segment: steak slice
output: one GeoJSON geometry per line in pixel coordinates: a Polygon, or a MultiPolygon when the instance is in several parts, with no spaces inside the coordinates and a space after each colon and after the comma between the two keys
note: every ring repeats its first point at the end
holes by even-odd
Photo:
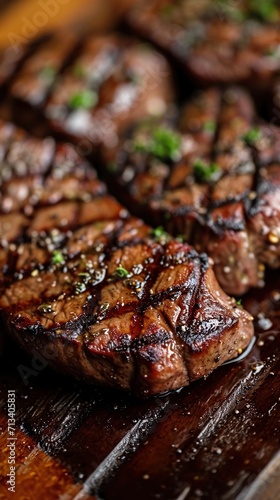
{"type": "Polygon", "coordinates": [[[131,391],[140,396],[148,396],[181,387],[200,377],[205,376],[225,361],[235,357],[247,346],[253,334],[252,317],[221,290],[214,276],[211,263],[204,254],[199,254],[187,244],[163,235],[159,235],[139,219],[133,217],[113,198],[107,194],[105,187],[97,178],[94,170],[67,144],[55,145],[53,141],[31,138],[11,125],[0,123],[0,136],[10,135],[1,162],[1,172],[8,172],[1,179],[0,232],[1,297],[0,301],[1,315],[10,334],[27,352],[43,356],[52,367],[75,377],[99,384],[131,391]]]}
{"type": "Polygon", "coordinates": [[[279,71],[280,11],[278,2],[262,2],[247,0],[243,0],[236,2],[214,2],[210,0],[155,0],[136,5],[126,17],[126,21],[132,32],[153,43],[180,64],[187,74],[192,77],[195,83],[204,84],[245,83],[255,88],[264,88],[268,89],[272,79],[279,71]]]}
{"type": "MultiPolygon", "coordinates": [[[[153,48],[118,34],[98,35],[91,36],[78,42],[74,36],[54,33],[37,45],[30,55],[21,65],[19,69],[14,71],[14,76],[7,92],[11,111],[11,119],[32,130],[38,135],[38,123],[41,135],[47,131],[77,143],[82,153],[90,153],[99,142],[115,143],[118,131],[131,120],[147,114],[159,115],[165,112],[167,103],[172,100],[173,94],[171,70],[165,58],[153,48]],[[23,110],[19,115],[18,109],[23,110]]],[[[0,65],[0,74],[5,72],[5,66],[2,70],[0,65]]]]}
{"type": "Polygon", "coordinates": [[[174,235],[180,235],[199,251],[204,251],[214,259],[215,273],[220,284],[226,292],[236,296],[244,293],[251,287],[263,285],[265,264],[274,268],[279,267],[280,239],[279,187],[280,133],[277,127],[258,122],[252,102],[247,92],[239,88],[230,88],[225,91],[211,88],[197,94],[186,104],[178,121],[171,123],[163,120],[151,121],[141,121],[124,133],[118,145],[113,148],[102,148],[103,163],[107,164],[107,174],[111,187],[116,189],[130,209],[138,215],[142,213],[152,224],[162,226],[174,235]]]}

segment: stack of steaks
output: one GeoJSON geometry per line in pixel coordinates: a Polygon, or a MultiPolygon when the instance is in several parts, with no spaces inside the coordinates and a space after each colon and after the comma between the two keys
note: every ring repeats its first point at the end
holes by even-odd
{"type": "Polygon", "coordinates": [[[117,185],[130,208],[138,214],[142,214],[155,225],[161,225],[168,231],[193,244],[197,250],[206,252],[214,259],[216,275],[223,289],[233,295],[242,295],[252,287],[263,286],[265,265],[275,268],[280,267],[280,131],[276,126],[264,124],[258,119],[250,96],[242,88],[230,87],[223,91],[217,88],[211,88],[194,95],[183,108],[176,122],[163,119],[140,120],[122,134],[118,145],[112,148],[102,147],[102,156],[109,180],[113,175],[112,190],[117,185]]]}
{"type": "Polygon", "coordinates": [[[187,244],[161,235],[138,219],[131,216],[124,207],[108,194],[104,184],[99,181],[92,166],[79,157],[73,148],[67,144],[56,145],[52,139],[35,139],[10,124],[1,123],[1,203],[0,207],[1,313],[8,330],[18,343],[29,352],[43,354],[51,366],[78,377],[101,384],[133,391],[141,397],[177,388],[209,373],[226,360],[237,356],[247,345],[253,335],[252,318],[234,300],[223,293],[216,280],[206,254],[200,255],[187,244]]]}
{"type": "Polygon", "coordinates": [[[10,334],[26,351],[47,352],[50,366],[86,380],[131,391],[142,397],[181,387],[198,378],[207,375],[216,367],[243,352],[253,336],[252,317],[232,298],[264,283],[266,265],[278,269],[280,262],[280,169],[280,132],[277,126],[266,121],[259,98],[269,99],[277,85],[278,60],[275,56],[279,42],[279,8],[271,2],[266,10],[253,1],[239,2],[238,7],[215,5],[211,1],[151,2],[129,13],[124,21],[133,33],[153,43],[157,48],[129,36],[113,33],[82,38],[71,34],[50,34],[24,47],[12,60],[3,53],[0,66],[1,84],[5,114],[30,132],[4,121],[0,125],[0,205],[1,315],[10,334]],[[176,95],[176,66],[179,62],[185,72],[179,87],[184,90],[183,100],[176,95]]]}

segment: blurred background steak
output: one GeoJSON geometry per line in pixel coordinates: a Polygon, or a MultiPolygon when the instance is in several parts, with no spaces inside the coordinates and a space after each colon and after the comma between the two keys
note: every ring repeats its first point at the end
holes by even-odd
{"type": "Polygon", "coordinates": [[[199,0],[154,0],[150,2],[142,2],[128,13],[126,21],[131,30],[147,40],[153,43],[171,58],[179,63],[189,77],[198,85],[242,83],[248,85],[255,91],[259,89],[268,89],[273,79],[279,71],[280,13],[279,2],[272,0],[267,2],[254,0],[222,1],[199,0]]]}
{"type": "MultiPolygon", "coordinates": [[[[152,47],[130,38],[119,34],[92,35],[78,38],[65,32],[61,34],[50,34],[37,43],[34,48],[29,50],[29,55],[13,66],[13,77],[9,85],[6,106],[9,117],[37,134],[44,135],[50,132],[62,138],[70,140],[86,150],[87,154],[91,153],[99,143],[115,144],[117,140],[117,134],[126,124],[147,114],[157,116],[165,113],[167,103],[174,99],[172,71],[165,58],[152,47]]],[[[0,75],[7,73],[7,81],[10,77],[10,67],[6,68],[4,55],[3,62],[0,66],[0,75]]]]}
{"type": "Polygon", "coordinates": [[[118,185],[118,193],[134,213],[142,215],[153,224],[162,226],[174,235],[179,235],[185,240],[193,244],[198,251],[204,251],[213,258],[215,273],[220,284],[227,293],[238,295],[245,293],[249,288],[263,285],[265,265],[275,268],[280,267],[280,219],[279,192],[280,132],[276,126],[264,125],[257,117],[252,100],[244,89],[232,87],[224,91],[213,88],[197,93],[186,103],[177,120],[158,119],[154,120],[147,118],[128,128],[115,148],[102,148],[102,163],[107,163],[107,177],[112,190],[118,185]]]}
{"type": "MultiPolygon", "coordinates": [[[[8,70],[4,94],[9,116],[16,122],[20,122],[39,136],[49,132],[76,145],[78,152],[91,158],[117,198],[135,214],[155,226],[163,226],[175,236],[179,235],[198,250],[207,252],[214,260],[216,276],[223,289],[233,295],[241,295],[251,288],[264,285],[265,265],[278,269],[280,236],[279,217],[279,132],[276,126],[264,122],[257,96],[260,89],[254,95],[258,111],[248,89],[232,86],[225,88],[214,86],[196,93],[191,93],[191,84],[182,80],[179,86],[184,92],[184,101],[179,100],[173,84],[172,70],[166,59],[150,46],[116,33],[79,36],[54,33],[45,36],[25,49],[23,57],[8,70]],[[97,163],[97,152],[101,154],[97,163]]],[[[178,14],[185,5],[183,1],[175,10],[174,33],[178,32],[178,23],[186,28],[185,23],[210,23],[214,38],[219,35],[214,23],[233,23],[236,31],[241,29],[237,21],[228,15],[221,21],[214,7],[207,2],[188,2],[188,8],[180,21],[178,14]]],[[[269,50],[276,45],[278,10],[273,11],[275,20],[261,19],[252,6],[242,3],[239,7],[246,19],[242,24],[258,31],[257,38],[269,50]]],[[[277,68],[270,68],[267,83],[273,80],[274,100],[277,99],[277,68]]],[[[250,87],[249,81],[229,75],[227,82],[241,81],[250,87]]],[[[210,63],[219,77],[224,74],[217,65],[210,63]]],[[[3,61],[0,73],[4,74],[6,66],[3,61]]],[[[160,15],[157,22],[168,22],[160,15]]],[[[261,55],[257,52],[257,59],[261,65],[261,55]]],[[[232,69],[239,68],[239,64],[231,64],[232,69]]],[[[205,35],[210,50],[209,35],[205,35]]],[[[165,36],[170,32],[159,30],[165,36]]],[[[232,33],[227,26],[226,33],[232,33]]]]}

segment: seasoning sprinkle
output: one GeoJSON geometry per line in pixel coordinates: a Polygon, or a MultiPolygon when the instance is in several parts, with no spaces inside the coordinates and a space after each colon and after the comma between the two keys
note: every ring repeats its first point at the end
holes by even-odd
{"type": "Polygon", "coordinates": [[[44,314],[48,313],[52,313],[53,312],[52,307],[50,304],[42,304],[36,308],[40,312],[44,313],[44,314]]]}
{"type": "Polygon", "coordinates": [[[174,161],[179,159],[181,155],[180,149],[181,147],[181,139],[179,135],[170,130],[166,128],[161,127],[154,130],[151,135],[146,141],[140,142],[135,142],[134,147],[135,151],[142,152],[148,154],[150,154],[155,157],[162,160],[172,160],[174,161]]]}
{"type": "Polygon", "coordinates": [[[83,91],[75,93],[70,97],[69,104],[72,108],[83,108],[90,109],[94,107],[97,102],[97,95],[95,91],[91,90],[83,90],[83,91]]]}
{"type": "Polygon", "coordinates": [[[242,136],[243,140],[247,145],[252,146],[256,145],[257,141],[259,141],[261,137],[261,132],[259,128],[255,127],[253,127],[242,136]]]}
{"type": "Polygon", "coordinates": [[[114,273],[114,275],[115,277],[124,278],[128,277],[129,273],[124,267],[120,266],[119,266],[114,273]]]}
{"type": "Polygon", "coordinates": [[[150,233],[153,238],[157,241],[163,242],[163,240],[166,241],[170,240],[170,235],[166,232],[162,226],[155,227],[157,228],[152,229],[151,233],[150,233]]]}
{"type": "Polygon", "coordinates": [[[216,123],[214,121],[210,120],[205,122],[204,123],[202,127],[203,131],[208,132],[215,132],[216,128],[216,123]]]}
{"type": "Polygon", "coordinates": [[[219,178],[221,171],[220,167],[215,163],[207,164],[204,160],[200,159],[198,159],[192,164],[193,172],[194,176],[197,182],[207,183],[215,181],[219,178]]]}
{"type": "Polygon", "coordinates": [[[52,263],[56,265],[64,264],[65,262],[65,260],[63,254],[58,250],[54,250],[53,252],[52,259],[52,263]]]}

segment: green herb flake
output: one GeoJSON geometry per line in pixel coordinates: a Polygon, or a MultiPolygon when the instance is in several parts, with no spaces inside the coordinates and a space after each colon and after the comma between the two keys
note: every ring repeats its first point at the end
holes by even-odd
{"type": "Polygon", "coordinates": [[[162,226],[159,226],[155,228],[151,231],[151,236],[157,239],[160,238],[164,237],[169,236],[166,232],[162,226]]]}
{"type": "Polygon", "coordinates": [[[186,239],[185,235],[177,235],[176,238],[177,241],[181,243],[183,243],[187,240],[186,239]]]}
{"type": "Polygon", "coordinates": [[[210,120],[205,122],[204,123],[202,127],[203,131],[208,132],[215,132],[216,128],[216,123],[213,121],[210,120]]]}
{"type": "Polygon", "coordinates": [[[237,301],[236,299],[236,305],[240,307],[242,307],[242,299],[238,299],[237,301]]]}
{"type": "Polygon", "coordinates": [[[86,272],[80,272],[82,273],[78,273],[78,276],[84,279],[82,280],[84,281],[88,281],[91,277],[90,273],[86,272]]]}
{"type": "Polygon", "coordinates": [[[194,176],[197,182],[208,183],[212,182],[218,179],[220,175],[220,167],[215,163],[208,164],[204,161],[200,159],[199,159],[194,162],[194,163],[192,167],[194,176]]]}
{"type": "Polygon", "coordinates": [[[252,146],[254,145],[260,140],[261,136],[261,132],[259,128],[255,127],[253,127],[247,132],[242,137],[244,142],[248,145],[252,146]]]}
{"type": "Polygon", "coordinates": [[[55,265],[60,265],[65,263],[65,260],[63,254],[58,250],[54,250],[53,252],[52,259],[52,263],[55,265]]]}
{"type": "Polygon", "coordinates": [[[112,173],[115,173],[116,172],[118,168],[116,163],[112,162],[110,163],[108,163],[107,166],[107,170],[112,173]]]}
{"type": "Polygon", "coordinates": [[[153,156],[161,160],[176,160],[180,158],[181,139],[179,135],[166,128],[157,128],[145,142],[135,142],[134,147],[135,151],[142,152],[153,156]]]}
{"type": "Polygon", "coordinates": [[[83,90],[72,95],[69,101],[69,105],[73,108],[81,108],[90,109],[94,107],[97,102],[97,95],[95,91],[89,90],[83,90]]]}
{"type": "Polygon", "coordinates": [[[42,313],[46,314],[48,313],[52,313],[53,311],[52,306],[49,304],[41,304],[41,305],[37,307],[37,310],[42,313]]]}
{"type": "Polygon", "coordinates": [[[81,64],[77,64],[73,67],[72,71],[75,76],[79,78],[84,78],[82,77],[86,76],[86,70],[81,64]]]}
{"type": "Polygon", "coordinates": [[[83,282],[79,282],[75,284],[75,294],[77,295],[86,291],[86,287],[87,288],[85,283],[83,282]]]}
{"type": "Polygon", "coordinates": [[[159,226],[151,231],[150,235],[151,235],[153,239],[162,244],[166,243],[166,242],[170,241],[171,236],[166,232],[162,226],[159,226]]]}
{"type": "Polygon", "coordinates": [[[42,68],[39,73],[39,77],[46,81],[51,82],[53,81],[57,72],[56,68],[52,66],[49,65],[42,68]]]}
{"type": "Polygon", "coordinates": [[[124,267],[120,266],[119,266],[114,273],[114,276],[120,278],[124,278],[128,277],[129,273],[124,267]]]}
{"type": "Polygon", "coordinates": [[[249,0],[248,5],[248,11],[249,17],[254,17],[262,21],[275,21],[278,16],[278,12],[277,8],[279,4],[278,0],[249,0]]]}

